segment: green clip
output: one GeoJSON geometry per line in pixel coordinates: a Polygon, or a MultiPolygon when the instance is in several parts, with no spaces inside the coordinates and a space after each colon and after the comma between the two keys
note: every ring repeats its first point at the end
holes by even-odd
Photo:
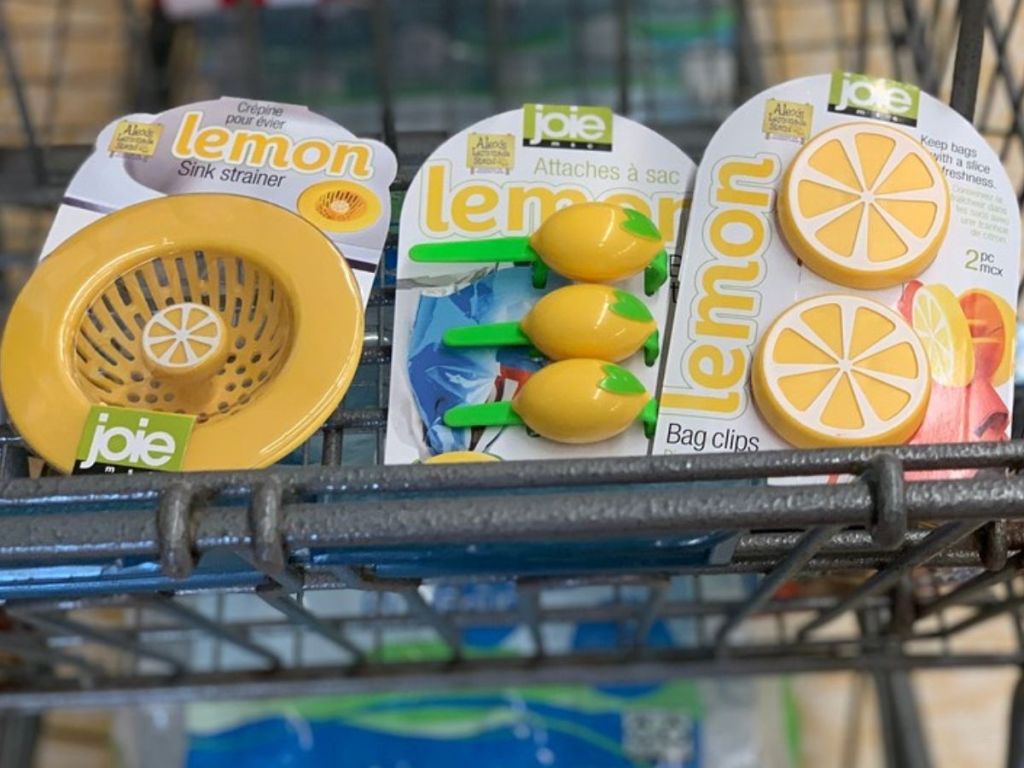
{"type": "Polygon", "coordinates": [[[657,400],[651,398],[642,411],[640,417],[643,423],[645,436],[649,439],[653,439],[655,435],[659,408],[657,400]]]}
{"type": "Polygon", "coordinates": [[[657,291],[668,279],[668,258],[666,250],[662,249],[645,269],[644,276],[644,286],[645,294],[649,296],[654,295],[657,291]]]}

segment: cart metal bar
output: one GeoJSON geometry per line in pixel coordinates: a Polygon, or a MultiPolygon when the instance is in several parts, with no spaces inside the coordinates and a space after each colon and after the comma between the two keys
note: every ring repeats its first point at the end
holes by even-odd
{"type": "Polygon", "coordinates": [[[7,612],[25,622],[46,631],[55,631],[78,636],[92,642],[125,652],[134,656],[146,657],[166,664],[176,674],[185,672],[185,665],[177,659],[165,653],[140,645],[113,632],[100,629],[64,616],[49,615],[23,610],[9,604],[6,608],[7,612]]]}
{"type": "Polygon", "coordinates": [[[757,588],[746,601],[736,608],[728,617],[717,633],[715,645],[723,653],[728,651],[730,635],[752,614],[770,602],[777,591],[783,584],[797,574],[807,563],[838,530],[833,527],[824,526],[808,530],[801,537],[799,542],[785,558],[763,578],[757,588]]]}
{"type": "Polygon", "coordinates": [[[175,474],[161,473],[69,476],[38,479],[18,478],[0,484],[0,509],[88,503],[153,501],[169,484],[182,481],[198,491],[247,498],[255,486],[273,477],[281,481],[284,491],[368,493],[485,490],[522,489],[522,477],[530,476],[532,489],[553,486],[614,486],[629,483],[647,484],[707,480],[731,480],[863,473],[880,453],[891,453],[907,471],[978,468],[1016,469],[1024,466],[1024,441],[904,446],[885,448],[832,449],[808,451],[774,451],[750,454],[724,454],[518,462],[496,462],[472,466],[463,464],[323,468],[314,466],[263,471],[175,474]]]}
{"type": "MultiPolygon", "coordinates": [[[[538,590],[524,584],[518,584],[517,589],[519,608],[528,629],[534,648],[534,656],[539,657],[546,655],[546,650],[541,626],[539,597],[538,590]]],[[[475,618],[473,624],[486,626],[488,622],[482,622],[475,618]]],[[[453,616],[449,616],[454,621],[458,620],[453,616]]]]}
{"type": "Polygon", "coordinates": [[[993,587],[1006,582],[1018,575],[1024,565],[1024,552],[1016,556],[1001,569],[997,571],[980,574],[961,584],[946,594],[929,602],[919,606],[916,611],[916,621],[929,616],[955,605],[961,604],[979,594],[986,593],[993,587]]]}
{"type": "Polygon", "coordinates": [[[1001,602],[981,607],[971,616],[935,632],[927,633],[917,636],[921,638],[934,639],[940,637],[949,638],[999,616],[1004,613],[1024,607],[1024,596],[1013,596],[1001,602]]]}
{"type": "Polygon", "coordinates": [[[247,638],[241,631],[225,623],[219,623],[168,595],[157,595],[152,597],[141,599],[140,605],[173,616],[186,623],[221,640],[241,648],[264,660],[271,669],[281,668],[282,662],[277,655],[247,638]]]}
{"type": "Polygon", "coordinates": [[[956,50],[950,105],[969,121],[973,120],[975,110],[984,42],[987,0],[959,0],[960,27],[956,50]]]}
{"type": "Polygon", "coordinates": [[[41,732],[42,718],[35,714],[5,713],[0,716],[0,768],[23,768],[34,764],[34,757],[41,732]]]}
{"type": "Polygon", "coordinates": [[[32,117],[27,97],[23,85],[23,80],[19,75],[19,69],[13,50],[11,37],[8,30],[6,11],[0,7],[0,52],[6,72],[8,86],[14,99],[15,105],[24,135],[36,186],[45,186],[48,180],[46,161],[32,117]]]}
{"type": "Polygon", "coordinates": [[[865,599],[893,587],[909,569],[926,562],[948,545],[955,543],[971,533],[979,527],[980,523],[973,521],[947,523],[934,531],[921,543],[903,551],[893,559],[890,564],[876,573],[833,607],[823,612],[799,630],[798,638],[803,640],[812,632],[862,604],[865,599]]]}
{"type": "Polygon", "coordinates": [[[668,596],[670,584],[666,580],[648,587],[648,596],[636,614],[636,627],[633,639],[633,647],[635,651],[639,651],[647,645],[650,632],[656,620],[661,615],[668,596]]]}
{"type": "Polygon", "coordinates": [[[916,702],[907,670],[877,670],[873,674],[878,696],[881,731],[886,735],[887,750],[892,751],[888,761],[888,768],[929,768],[932,764],[922,730],[916,702]]]}
{"type": "Polygon", "coordinates": [[[35,633],[31,635],[23,634],[15,636],[4,632],[0,634],[0,649],[27,660],[37,662],[51,667],[61,664],[73,667],[81,671],[89,681],[95,678],[106,676],[106,671],[100,666],[82,657],[53,648],[49,646],[45,637],[35,633]]]}
{"type": "MultiPolygon", "coordinates": [[[[696,487],[671,484],[649,485],[642,494],[630,490],[540,491],[512,494],[462,493],[453,476],[474,484],[464,465],[447,465],[460,473],[437,472],[395,472],[419,480],[436,477],[435,491],[411,502],[404,494],[346,495],[345,503],[282,503],[277,532],[292,552],[301,547],[357,548],[435,543],[441,537],[449,543],[613,539],[626,529],[638,536],[656,536],[683,531],[743,530],[753,527],[803,528],[820,524],[869,527],[875,522],[876,494],[864,481],[833,485],[696,487]]],[[[87,511],[75,509],[67,494],[47,495],[49,503],[72,511],[47,514],[45,527],[30,515],[9,516],[4,520],[5,539],[0,545],[0,561],[16,564],[45,555],[59,560],[133,555],[160,556],[166,543],[158,534],[156,517],[147,505],[132,511],[87,511]]],[[[992,519],[1024,517],[1024,477],[923,481],[906,485],[904,506],[909,522],[969,520],[971,530],[992,519]]],[[[256,543],[248,509],[237,506],[203,508],[186,532],[189,551],[200,552],[226,548],[247,554],[256,543]]],[[[156,494],[157,481],[145,479],[148,489],[120,495],[145,501],[156,494]]],[[[531,470],[561,463],[521,464],[516,473],[520,478],[531,470]]],[[[20,483],[46,485],[47,481],[8,481],[8,489],[20,483]]],[[[500,463],[479,465],[480,476],[487,476],[484,470],[500,463]]],[[[559,467],[560,477],[580,480],[559,467]]],[[[75,485],[64,478],[55,484],[75,485]]],[[[277,474],[287,483],[288,474],[277,474]]],[[[366,473],[360,484],[374,474],[366,473]]]]}
{"type": "Polygon", "coordinates": [[[1006,766],[1010,768],[1024,768],[1024,669],[1018,672],[1017,682],[1014,687],[1012,695],[1008,729],[1010,735],[1006,766]]]}
{"type": "Polygon", "coordinates": [[[410,612],[423,623],[427,624],[433,628],[440,638],[448,647],[453,660],[462,659],[463,651],[461,632],[452,624],[450,620],[427,602],[416,588],[400,592],[410,612]]]}
{"type": "Polygon", "coordinates": [[[301,625],[343,650],[352,657],[352,664],[359,664],[363,659],[363,651],[340,632],[333,628],[325,621],[315,615],[283,591],[279,590],[257,590],[257,595],[267,604],[279,611],[297,625],[301,625]]]}
{"type": "MultiPolygon", "coordinates": [[[[0,690],[0,709],[32,711],[50,708],[108,708],[143,701],[185,702],[395,692],[401,691],[518,686],[528,679],[531,684],[616,684],[625,679],[638,682],[655,682],[673,678],[795,674],[847,671],[851,667],[849,658],[822,656],[796,656],[776,651],[747,653],[720,660],[707,653],[660,653],[653,651],[633,661],[624,661],[621,655],[593,658],[579,654],[569,658],[558,657],[421,662],[402,664],[369,664],[350,670],[333,666],[284,669],[271,677],[262,672],[229,672],[175,677],[140,677],[98,682],[95,687],[83,689],[74,680],[54,680],[25,691],[0,690]]],[[[1024,653],[983,653],[954,656],[932,655],[870,655],[856,661],[859,668],[866,670],[982,668],[1024,664],[1024,653]]]]}

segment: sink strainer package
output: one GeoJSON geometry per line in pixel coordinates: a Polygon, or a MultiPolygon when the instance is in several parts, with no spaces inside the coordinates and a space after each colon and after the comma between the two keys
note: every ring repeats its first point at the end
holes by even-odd
{"type": "Polygon", "coordinates": [[[13,306],[0,350],[0,383],[12,421],[34,451],[60,471],[189,470],[263,467],[283,457],[309,436],[340,402],[356,370],[363,341],[363,310],[390,219],[388,187],[395,173],[395,157],[381,144],[359,140],[340,127],[299,107],[223,99],[154,115],[135,115],[110,124],[70,185],[45,247],[43,260],[13,306]]]}

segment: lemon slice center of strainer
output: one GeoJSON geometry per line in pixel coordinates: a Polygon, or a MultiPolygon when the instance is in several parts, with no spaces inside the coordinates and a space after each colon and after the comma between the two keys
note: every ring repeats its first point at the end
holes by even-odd
{"type": "Polygon", "coordinates": [[[168,306],[154,314],[147,323],[143,331],[142,344],[147,365],[153,370],[170,373],[185,373],[206,367],[216,358],[224,357],[225,347],[225,326],[218,313],[208,306],[192,302],[183,302],[168,306]]]}

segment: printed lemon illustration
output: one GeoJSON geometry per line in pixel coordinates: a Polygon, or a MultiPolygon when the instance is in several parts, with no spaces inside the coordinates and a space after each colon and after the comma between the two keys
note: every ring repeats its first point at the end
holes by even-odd
{"type": "Polygon", "coordinates": [[[558,289],[541,298],[519,322],[512,322],[450,328],[443,335],[443,344],[453,347],[509,346],[534,346],[548,359],[593,358],[616,362],[626,359],[643,347],[647,365],[653,365],[659,353],[658,326],[645,303],[628,292],[598,284],[575,284],[558,289]]]}
{"type": "Polygon", "coordinates": [[[820,133],[799,152],[786,172],[780,192],[778,212],[781,230],[794,253],[810,268],[832,282],[856,288],[874,289],[897,285],[919,274],[934,260],[947,229],[950,212],[949,192],[942,170],[926,148],[906,132],[889,126],[851,122],[820,133]]]}
{"type": "Polygon", "coordinates": [[[652,436],[658,408],[642,383],[628,370],[609,362],[592,359],[571,359],[550,364],[529,377],[510,401],[456,407],[445,412],[444,424],[456,428],[490,426],[525,425],[538,434],[553,441],[578,444],[599,442],[620,434],[639,418],[643,421],[648,437],[652,436]]]}
{"type": "Polygon", "coordinates": [[[817,297],[800,302],[786,311],[771,326],[760,343],[755,356],[751,382],[754,399],[765,420],[782,437],[797,447],[899,444],[910,440],[925,416],[930,390],[927,358],[920,340],[907,322],[895,311],[874,301],[860,297],[836,294],[817,297]]]}
{"type": "Polygon", "coordinates": [[[319,228],[334,232],[357,232],[374,224],[380,217],[382,209],[379,199],[365,186],[351,182],[332,182],[315,184],[302,192],[297,203],[300,214],[319,228]]]}
{"type": "Polygon", "coordinates": [[[946,387],[966,387],[975,375],[975,355],[970,326],[957,298],[948,287],[942,284],[933,284],[920,287],[914,295],[911,311],[913,326],[926,350],[933,380],[946,387]]]}
{"type": "Polygon", "coordinates": [[[1000,386],[1008,381],[1012,376],[1016,327],[1016,313],[1007,301],[998,295],[985,289],[975,288],[966,291],[959,296],[959,303],[967,321],[974,349],[975,375],[987,379],[994,386],[1000,386]]]}

